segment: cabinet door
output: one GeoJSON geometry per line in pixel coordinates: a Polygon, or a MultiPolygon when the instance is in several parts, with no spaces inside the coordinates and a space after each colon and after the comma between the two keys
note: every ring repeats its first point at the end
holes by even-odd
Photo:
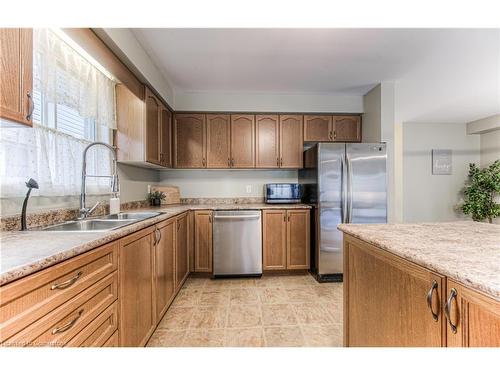
{"type": "Polygon", "coordinates": [[[157,321],[161,320],[172,300],[174,296],[175,288],[175,240],[176,226],[175,219],[170,219],[157,225],[157,229],[155,233],[156,242],[155,251],[155,268],[156,290],[156,305],[157,321]]]}
{"type": "Polygon", "coordinates": [[[119,258],[119,300],[120,309],[119,318],[120,340],[121,346],[130,346],[135,347],[144,346],[155,328],[156,321],[155,306],[156,295],[154,285],[154,249],[153,240],[154,226],[125,237],[120,241],[119,258]]]}
{"type": "Polygon", "coordinates": [[[452,347],[500,347],[500,302],[486,296],[469,288],[465,287],[451,279],[447,279],[447,299],[445,309],[447,317],[447,346],[452,347]]]}
{"type": "Polygon", "coordinates": [[[160,160],[162,165],[171,169],[172,165],[171,139],[172,129],[172,114],[166,107],[162,105],[160,109],[160,132],[161,136],[160,147],[160,160]]]}
{"type": "Polygon", "coordinates": [[[287,228],[286,215],[286,210],[263,210],[263,270],[282,270],[286,269],[287,260],[286,259],[286,246],[287,239],[286,232],[287,228]]]}
{"type": "Polygon", "coordinates": [[[445,293],[445,279],[441,276],[362,241],[344,234],[344,346],[353,346],[436,347],[444,346],[446,341],[445,322],[441,307],[445,293]],[[428,305],[427,299],[430,294],[432,310],[428,305]]]}
{"type": "Polygon", "coordinates": [[[287,210],[287,269],[310,269],[310,215],[309,210],[287,210]]]}
{"type": "Polygon", "coordinates": [[[333,141],[332,116],[319,116],[306,115],[304,118],[304,141],[333,141]]]}
{"type": "Polygon", "coordinates": [[[174,117],[174,130],[175,156],[174,160],[176,168],[206,168],[206,144],[205,140],[206,136],[205,115],[191,114],[176,114],[174,117]]]}
{"type": "Polygon", "coordinates": [[[176,235],[176,280],[175,289],[179,290],[182,285],[187,277],[189,273],[189,267],[188,244],[188,225],[187,212],[176,217],[177,232],[176,235]]]}
{"type": "Polygon", "coordinates": [[[361,142],[361,116],[333,116],[333,140],[337,142],[361,142]]]}
{"type": "Polygon", "coordinates": [[[212,272],[212,211],[195,211],[195,272],[212,272]]]}
{"type": "Polygon", "coordinates": [[[8,28],[0,28],[0,117],[27,125],[32,126],[32,115],[34,108],[32,86],[32,29],[8,28]]]}
{"type": "Polygon", "coordinates": [[[279,168],[280,164],[279,147],[279,124],[277,115],[255,115],[256,129],[256,168],[279,168]]]}
{"type": "Polygon", "coordinates": [[[251,168],[255,167],[255,123],[253,115],[231,115],[231,167],[236,168],[251,168]]]}
{"type": "Polygon", "coordinates": [[[160,155],[160,113],[161,103],[155,95],[146,86],[145,91],[146,115],[146,161],[152,163],[160,165],[161,164],[160,155]]]}
{"type": "Polygon", "coordinates": [[[279,115],[280,131],[280,168],[303,168],[303,115],[279,115]]]}
{"type": "Polygon", "coordinates": [[[206,115],[207,127],[207,168],[230,168],[230,115],[206,115]]]}

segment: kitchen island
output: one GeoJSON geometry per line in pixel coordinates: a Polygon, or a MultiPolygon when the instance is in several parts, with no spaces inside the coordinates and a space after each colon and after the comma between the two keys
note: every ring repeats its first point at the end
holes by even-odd
{"type": "Polygon", "coordinates": [[[344,232],[344,346],[500,346],[500,226],[473,222],[452,222],[446,223],[403,224],[379,224],[367,225],[345,224],[339,225],[339,229],[344,232]]]}

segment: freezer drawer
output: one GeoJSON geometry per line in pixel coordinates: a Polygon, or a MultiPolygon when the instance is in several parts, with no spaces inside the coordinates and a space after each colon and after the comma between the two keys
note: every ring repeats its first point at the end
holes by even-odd
{"type": "Polygon", "coordinates": [[[215,211],[214,215],[213,232],[213,276],[259,275],[262,274],[262,241],[261,210],[243,210],[241,211],[215,211]]]}

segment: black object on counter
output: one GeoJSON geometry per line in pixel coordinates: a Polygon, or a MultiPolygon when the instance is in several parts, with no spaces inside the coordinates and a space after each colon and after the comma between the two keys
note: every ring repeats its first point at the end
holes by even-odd
{"type": "Polygon", "coordinates": [[[27,230],[26,217],[26,210],[29,197],[32,189],[38,189],[39,187],[38,183],[33,179],[31,177],[26,183],[26,187],[28,187],[28,190],[25,198],[23,203],[21,217],[21,231],[23,231],[27,230]]]}

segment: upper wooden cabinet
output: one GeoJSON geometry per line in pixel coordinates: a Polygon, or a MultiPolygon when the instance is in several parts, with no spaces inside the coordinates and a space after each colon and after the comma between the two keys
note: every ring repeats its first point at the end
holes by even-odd
{"type": "Polygon", "coordinates": [[[195,211],[195,225],[194,238],[195,250],[194,257],[195,255],[194,270],[196,272],[212,272],[212,211],[195,211]]]}
{"type": "Polygon", "coordinates": [[[332,116],[310,115],[305,115],[304,118],[304,141],[314,141],[325,142],[333,140],[332,116]]]}
{"type": "Polygon", "coordinates": [[[469,288],[463,286],[454,280],[447,279],[447,291],[445,305],[444,309],[447,321],[447,346],[456,347],[500,347],[500,302],[495,300],[469,288]]]}
{"type": "Polygon", "coordinates": [[[231,117],[231,167],[236,168],[255,168],[255,115],[244,115],[232,114],[231,117]]]}
{"type": "Polygon", "coordinates": [[[275,168],[280,167],[279,138],[279,123],[277,115],[255,115],[256,129],[256,168],[275,168]]]}
{"type": "Polygon", "coordinates": [[[333,140],[337,142],[361,142],[361,116],[333,116],[333,140]]]}
{"type": "Polygon", "coordinates": [[[344,234],[344,346],[384,346],[437,347],[446,345],[445,321],[442,309],[446,285],[444,277],[365,242],[344,234]]]}
{"type": "Polygon", "coordinates": [[[207,168],[231,168],[231,159],[230,144],[231,140],[230,121],[230,115],[216,114],[218,115],[206,115],[207,137],[207,168]]]}
{"type": "Polygon", "coordinates": [[[280,168],[303,168],[303,115],[279,115],[279,126],[280,140],[279,144],[280,154],[280,168]]]}
{"type": "Polygon", "coordinates": [[[202,114],[174,114],[174,166],[177,168],[206,168],[206,117],[202,114]]]}
{"type": "Polygon", "coordinates": [[[119,84],[116,87],[116,107],[117,129],[115,133],[115,142],[117,149],[118,161],[122,162],[149,166],[172,167],[171,152],[171,142],[172,113],[149,88],[145,87],[145,96],[143,100],[134,95],[125,85],[119,84]]]}
{"type": "Polygon", "coordinates": [[[6,28],[0,28],[0,117],[12,121],[31,126],[34,107],[32,87],[32,70],[33,40],[32,29],[6,28]]]}

